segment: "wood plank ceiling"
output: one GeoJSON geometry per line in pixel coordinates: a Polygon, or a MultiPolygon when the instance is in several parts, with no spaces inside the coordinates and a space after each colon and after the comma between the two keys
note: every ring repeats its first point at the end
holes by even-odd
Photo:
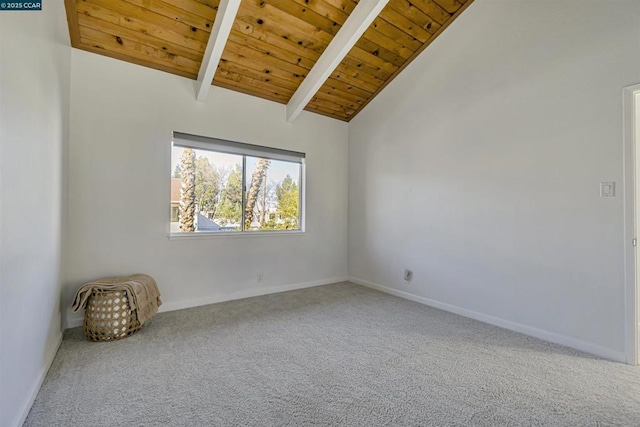
{"type": "MultiPolygon", "coordinates": [[[[286,104],[357,4],[358,0],[242,0],[212,83],[218,86],[286,104]]],[[[81,49],[195,79],[198,73],[220,0],[65,0],[72,46],[81,49]]],[[[385,7],[307,105],[306,110],[348,122],[461,14],[473,0],[390,0],[385,7]]]]}

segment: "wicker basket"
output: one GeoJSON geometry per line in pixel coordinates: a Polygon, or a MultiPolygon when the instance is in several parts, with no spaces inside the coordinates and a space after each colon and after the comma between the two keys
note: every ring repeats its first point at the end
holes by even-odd
{"type": "Polygon", "coordinates": [[[138,320],[136,313],[130,307],[126,293],[123,291],[98,291],[94,290],[88,300],[84,318],[84,335],[90,341],[110,341],[125,338],[133,334],[141,328],[141,324],[138,320]]]}

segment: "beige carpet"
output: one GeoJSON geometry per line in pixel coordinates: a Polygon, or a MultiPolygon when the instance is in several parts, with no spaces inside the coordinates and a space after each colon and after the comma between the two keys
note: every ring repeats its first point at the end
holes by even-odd
{"type": "Polygon", "coordinates": [[[640,426],[640,369],[608,361],[351,284],[338,284],[160,314],[135,335],[119,342],[95,344],[84,341],[80,329],[68,331],[26,422],[27,426],[289,426],[332,425],[363,426],[640,426]]]}

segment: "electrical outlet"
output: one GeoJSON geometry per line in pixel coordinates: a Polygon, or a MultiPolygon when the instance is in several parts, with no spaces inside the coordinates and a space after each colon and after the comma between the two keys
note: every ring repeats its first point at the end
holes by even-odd
{"type": "Polygon", "coordinates": [[[404,272],[404,281],[408,283],[409,282],[412,280],[413,273],[411,270],[407,269],[405,269],[404,272]]]}
{"type": "Polygon", "coordinates": [[[600,197],[615,197],[615,182],[601,182],[600,185],[600,197]]]}
{"type": "Polygon", "coordinates": [[[257,282],[262,282],[263,278],[263,273],[261,272],[260,271],[257,275],[257,282]]]}

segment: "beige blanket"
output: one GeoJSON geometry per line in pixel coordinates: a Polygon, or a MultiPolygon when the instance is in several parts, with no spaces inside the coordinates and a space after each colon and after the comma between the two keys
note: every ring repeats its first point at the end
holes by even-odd
{"type": "Polygon", "coordinates": [[[139,322],[143,324],[154,315],[158,312],[158,308],[162,303],[160,297],[160,293],[155,280],[151,276],[144,274],[136,274],[130,276],[102,279],[87,283],[79,289],[73,301],[72,308],[74,312],[86,308],[88,299],[93,290],[109,291],[114,290],[119,290],[127,293],[132,310],[136,311],[139,322]]]}

